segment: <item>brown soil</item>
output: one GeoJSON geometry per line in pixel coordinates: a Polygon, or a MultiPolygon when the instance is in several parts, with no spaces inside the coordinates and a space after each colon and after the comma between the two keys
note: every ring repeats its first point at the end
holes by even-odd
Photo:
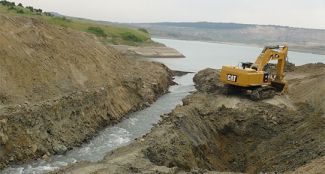
{"type": "Polygon", "coordinates": [[[202,71],[195,77],[197,82],[204,83],[204,88],[199,87],[199,91],[183,99],[183,106],[177,106],[172,112],[153,128],[151,132],[130,145],[118,149],[108,154],[102,162],[94,163],[84,162],[70,166],[55,173],[208,173],[231,172],[256,173],[263,172],[285,172],[316,173],[323,169],[325,152],[325,119],[323,111],[324,95],[319,95],[319,91],[309,90],[309,88],[318,89],[322,92],[324,86],[322,82],[325,76],[325,64],[309,64],[297,68],[292,72],[288,72],[287,76],[290,86],[290,94],[278,96],[272,99],[256,102],[237,96],[224,96],[218,92],[218,79],[202,75],[207,74],[212,75],[219,73],[210,69],[202,71]],[[211,83],[213,87],[208,87],[207,80],[211,83]]]}
{"type": "Polygon", "coordinates": [[[53,154],[61,154],[72,147],[77,146],[93,136],[99,130],[105,126],[116,123],[128,113],[146,107],[160,95],[166,92],[172,83],[172,72],[162,64],[137,61],[125,58],[113,48],[105,45],[92,35],[63,28],[51,26],[39,19],[6,15],[0,14],[0,149],[0,169],[10,164],[15,164],[42,157],[46,157],[53,154]]]}

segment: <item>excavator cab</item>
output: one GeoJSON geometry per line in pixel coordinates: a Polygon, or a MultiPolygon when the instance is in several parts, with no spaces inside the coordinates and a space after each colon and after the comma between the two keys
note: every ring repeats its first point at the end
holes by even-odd
{"type": "Polygon", "coordinates": [[[253,63],[251,62],[241,62],[241,66],[243,69],[250,68],[251,68],[251,67],[253,63]]]}
{"type": "Polygon", "coordinates": [[[266,46],[263,50],[259,56],[254,63],[247,62],[241,63],[241,66],[223,66],[220,75],[220,79],[228,88],[235,89],[250,91],[251,99],[256,100],[268,98],[273,97],[277,93],[287,92],[287,84],[284,79],[284,68],[288,51],[288,46],[266,46]],[[275,75],[268,70],[266,68],[270,60],[277,60],[277,63],[275,67],[275,75]]]}

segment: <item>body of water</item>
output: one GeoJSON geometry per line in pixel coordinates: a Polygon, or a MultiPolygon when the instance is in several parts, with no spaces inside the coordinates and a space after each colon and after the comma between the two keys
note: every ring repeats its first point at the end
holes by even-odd
{"type": "MultiPolygon", "coordinates": [[[[195,41],[189,41],[166,39],[152,39],[155,41],[165,44],[165,45],[176,49],[180,52],[186,56],[186,58],[158,58],[154,60],[161,62],[165,64],[170,68],[174,70],[180,70],[187,71],[196,72],[203,69],[208,67],[213,68],[220,68],[224,65],[237,65],[241,62],[254,62],[261,52],[263,48],[249,46],[235,45],[214,43],[195,41]]],[[[289,61],[294,63],[298,65],[309,63],[325,62],[325,55],[320,55],[305,53],[293,52],[289,51],[288,56],[289,61]]],[[[290,44],[289,49],[290,51],[290,44]]]]}

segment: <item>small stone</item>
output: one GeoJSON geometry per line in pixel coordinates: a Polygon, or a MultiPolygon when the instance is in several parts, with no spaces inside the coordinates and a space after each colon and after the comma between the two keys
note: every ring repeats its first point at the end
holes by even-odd
{"type": "Polygon", "coordinates": [[[8,136],[0,132],[0,144],[4,145],[5,144],[6,144],[9,138],[8,137],[8,136]]]}
{"type": "Polygon", "coordinates": [[[1,124],[3,125],[7,123],[7,119],[1,119],[0,121],[0,125],[1,124]]]}
{"type": "Polygon", "coordinates": [[[9,157],[9,161],[11,162],[14,161],[14,157],[10,156],[12,157],[9,157]]]}
{"type": "Polygon", "coordinates": [[[53,147],[54,152],[56,152],[58,154],[63,154],[67,151],[67,147],[63,145],[59,144],[57,144],[53,145],[53,147]]]}
{"type": "Polygon", "coordinates": [[[149,102],[145,102],[144,105],[145,107],[149,107],[150,105],[150,103],[149,102]]]}
{"type": "Polygon", "coordinates": [[[49,158],[50,157],[46,154],[45,153],[42,157],[43,160],[48,160],[49,158]]]}
{"type": "Polygon", "coordinates": [[[31,147],[32,152],[35,153],[36,152],[38,148],[36,144],[33,144],[31,147]]]}

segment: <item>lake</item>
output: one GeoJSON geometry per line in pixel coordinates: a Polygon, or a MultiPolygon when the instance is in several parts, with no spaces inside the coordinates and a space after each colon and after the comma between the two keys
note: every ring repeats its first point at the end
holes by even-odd
{"type": "MultiPolygon", "coordinates": [[[[215,43],[196,41],[189,41],[166,39],[162,39],[154,38],[153,40],[164,44],[169,47],[175,48],[180,52],[186,56],[186,58],[159,58],[155,59],[155,60],[163,63],[173,70],[178,70],[196,72],[203,69],[208,67],[213,68],[221,68],[222,65],[237,65],[241,62],[254,62],[263,49],[262,47],[245,46],[241,45],[235,45],[215,43]]],[[[306,53],[295,52],[289,51],[288,56],[288,60],[296,65],[300,65],[304,64],[309,63],[325,62],[325,55],[321,55],[306,53]]],[[[289,49],[290,51],[290,44],[289,49]]]]}

